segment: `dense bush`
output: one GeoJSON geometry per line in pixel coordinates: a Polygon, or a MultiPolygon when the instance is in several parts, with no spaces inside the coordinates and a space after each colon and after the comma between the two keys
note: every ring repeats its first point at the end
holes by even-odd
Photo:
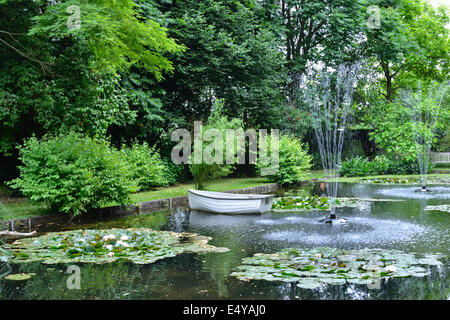
{"type": "Polygon", "coordinates": [[[437,140],[436,145],[436,151],[441,152],[450,152],[450,129],[447,129],[445,133],[441,138],[437,140]]]}
{"type": "Polygon", "coordinates": [[[311,152],[311,158],[312,156],[311,165],[311,169],[314,170],[322,170],[323,168],[323,164],[322,164],[320,152],[316,151],[318,152],[311,152]]]}
{"type": "MultiPolygon", "coordinates": [[[[305,145],[293,136],[287,135],[281,135],[279,141],[279,167],[277,173],[268,177],[269,181],[287,185],[294,184],[304,181],[308,178],[311,167],[312,157],[308,154],[305,145]]],[[[258,170],[266,166],[258,162],[258,170]]]]}
{"type": "MultiPolygon", "coordinates": [[[[418,165],[416,160],[389,159],[389,158],[382,156],[377,156],[371,162],[369,159],[361,157],[357,157],[341,162],[340,167],[340,175],[343,176],[355,177],[360,176],[370,176],[392,174],[416,174],[420,173],[418,165]]],[[[430,168],[431,170],[431,163],[430,168]]]]}
{"type": "Polygon", "coordinates": [[[47,203],[52,211],[69,213],[75,215],[85,212],[89,209],[102,207],[112,202],[116,202],[122,205],[127,205],[131,203],[131,193],[137,190],[136,183],[130,178],[128,164],[117,150],[111,147],[107,141],[100,139],[82,136],[76,133],[43,138],[42,140],[31,138],[25,142],[23,146],[19,147],[20,159],[23,164],[20,168],[20,177],[8,183],[14,188],[19,190],[33,201],[47,203]]]}
{"type": "Polygon", "coordinates": [[[374,170],[373,169],[373,163],[368,160],[370,159],[360,157],[357,157],[347,160],[341,162],[340,167],[340,176],[366,176],[373,175],[374,170]]]}
{"type": "Polygon", "coordinates": [[[122,147],[121,152],[124,158],[128,162],[130,170],[129,173],[133,180],[137,181],[138,186],[138,190],[146,190],[160,186],[167,186],[176,183],[176,177],[169,166],[168,162],[162,159],[157,151],[146,143],[141,144],[135,143],[130,147],[122,147]]]}

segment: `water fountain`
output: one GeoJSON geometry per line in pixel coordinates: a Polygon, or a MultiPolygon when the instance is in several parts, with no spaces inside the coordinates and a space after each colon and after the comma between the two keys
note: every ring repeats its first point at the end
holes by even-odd
{"type": "MultiPolygon", "coordinates": [[[[339,171],[339,166],[341,158],[348,116],[350,112],[353,98],[353,94],[357,79],[361,69],[361,63],[354,64],[344,64],[340,66],[333,72],[323,71],[315,78],[303,76],[299,82],[299,98],[308,105],[312,123],[319,148],[323,168],[333,180],[327,189],[327,196],[335,200],[337,196],[339,171]]],[[[345,219],[336,220],[336,209],[333,201],[330,215],[320,221],[325,223],[342,222],[346,223],[345,219]]]]}
{"type": "Polygon", "coordinates": [[[448,89],[448,84],[444,83],[443,85],[433,87],[427,91],[425,95],[420,86],[417,92],[405,91],[401,92],[402,100],[409,109],[412,123],[413,131],[418,148],[417,157],[421,179],[421,188],[416,190],[416,192],[430,192],[431,190],[427,188],[427,176],[429,167],[432,143],[433,143],[433,138],[436,131],[438,119],[441,113],[441,107],[443,99],[448,89]]]}

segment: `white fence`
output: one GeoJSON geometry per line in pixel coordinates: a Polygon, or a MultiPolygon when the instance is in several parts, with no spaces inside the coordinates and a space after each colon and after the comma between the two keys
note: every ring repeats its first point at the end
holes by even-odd
{"type": "Polygon", "coordinates": [[[431,161],[436,164],[441,163],[450,163],[450,152],[432,152],[431,155],[431,161]]]}

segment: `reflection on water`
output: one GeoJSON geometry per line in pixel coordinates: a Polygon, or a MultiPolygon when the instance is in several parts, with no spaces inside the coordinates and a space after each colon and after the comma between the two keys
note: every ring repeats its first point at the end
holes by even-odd
{"type": "MultiPolygon", "coordinates": [[[[0,299],[253,299],[445,299],[449,296],[448,285],[448,259],[442,267],[433,267],[431,274],[423,278],[393,279],[382,282],[379,289],[358,285],[329,286],[319,290],[308,290],[297,288],[293,283],[257,281],[243,282],[229,276],[241,263],[241,259],[259,252],[271,253],[287,247],[309,247],[326,246],[353,249],[368,247],[393,248],[411,252],[449,254],[448,245],[450,241],[448,231],[450,220],[448,213],[422,210],[428,205],[449,204],[450,194],[448,187],[431,186],[435,191],[424,196],[414,193],[414,188],[406,186],[356,185],[342,184],[338,195],[346,197],[401,199],[405,201],[395,202],[371,202],[360,208],[340,208],[337,214],[350,220],[346,225],[326,225],[317,222],[325,212],[310,212],[237,216],[207,214],[179,209],[174,213],[163,212],[137,216],[83,226],[71,226],[67,228],[78,228],[145,227],[157,229],[194,232],[212,237],[211,244],[231,248],[230,252],[218,254],[185,254],[145,266],[122,263],[110,265],[81,265],[81,290],[67,290],[66,283],[68,276],[64,265],[48,266],[36,263],[13,267],[15,272],[32,272],[38,275],[26,282],[14,283],[0,280],[0,299]]],[[[297,190],[290,190],[290,194],[321,193],[321,189],[308,187],[297,190]]]]}

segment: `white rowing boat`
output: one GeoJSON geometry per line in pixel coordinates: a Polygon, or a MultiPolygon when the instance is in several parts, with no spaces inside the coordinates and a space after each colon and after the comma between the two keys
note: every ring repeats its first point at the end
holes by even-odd
{"type": "Polygon", "coordinates": [[[225,214],[244,214],[261,213],[270,211],[274,197],[273,195],[236,194],[228,193],[206,191],[194,190],[188,189],[188,195],[190,208],[194,210],[225,214]]]}

